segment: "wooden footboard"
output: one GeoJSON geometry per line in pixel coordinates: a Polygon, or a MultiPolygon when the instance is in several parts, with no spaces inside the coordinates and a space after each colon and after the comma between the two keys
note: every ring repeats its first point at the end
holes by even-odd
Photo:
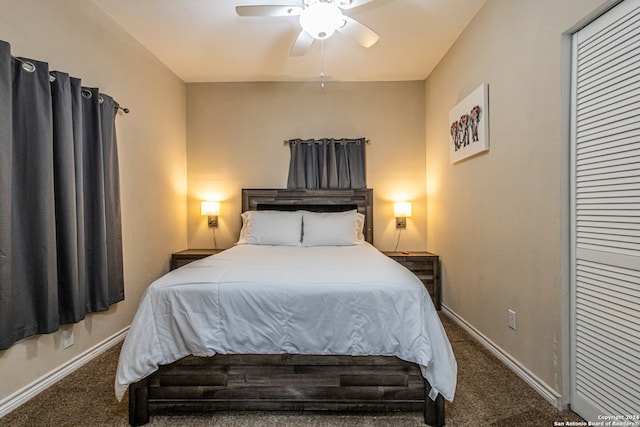
{"type": "Polygon", "coordinates": [[[444,400],[440,394],[434,402],[428,396],[431,387],[423,378],[417,365],[390,356],[370,356],[362,357],[340,356],[278,355],[217,355],[209,358],[189,356],[170,365],[160,367],[159,371],[129,387],[129,421],[131,425],[142,425],[148,423],[150,411],[162,409],[183,410],[287,410],[336,411],[423,411],[425,423],[434,426],[444,426],[444,400]]]}

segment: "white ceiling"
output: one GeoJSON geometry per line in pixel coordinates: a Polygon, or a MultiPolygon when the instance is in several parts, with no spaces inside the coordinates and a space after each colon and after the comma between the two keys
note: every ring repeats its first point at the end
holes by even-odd
{"type": "MultiPolygon", "coordinates": [[[[236,5],[301,5],[302,0],[92,0],[162,62],[186,82],[275,81],[319,80],[322,63],[320,42],[316,40],[304,57],[289,57],[289,51],[300,30],[298,17],[238,17],[235,11],[236,5]]],[[[324,72],[328,81],[393,81],[425,79],[486,0],[375,0],[345,13],[380,34],[379,42],[367,50],[341,34],[336,33],[324,42],[324,72]]]]}

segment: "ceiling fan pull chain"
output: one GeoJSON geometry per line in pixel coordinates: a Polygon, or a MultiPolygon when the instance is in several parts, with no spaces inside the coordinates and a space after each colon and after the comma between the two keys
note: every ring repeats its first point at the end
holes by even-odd
{"type": "Polygon", "coordinates": [[[321,39],[321,71],[320,75],[321,81],[321,89],[324,89],[325,85],[324,80],[325,76],[324,69],[324,39],[321,39]]]}

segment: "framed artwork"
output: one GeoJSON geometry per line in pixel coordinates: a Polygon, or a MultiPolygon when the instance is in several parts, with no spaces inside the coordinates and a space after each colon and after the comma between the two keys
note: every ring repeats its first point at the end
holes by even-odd
{"type": "Polygon", "coordinates": [[[483,84],[472,92],[454,107],[449,113],[450,125],[450,153],[451,163],[455,163],[459,161],[475,155],[489,150],[488,93],[488,84],[483,84]]]}

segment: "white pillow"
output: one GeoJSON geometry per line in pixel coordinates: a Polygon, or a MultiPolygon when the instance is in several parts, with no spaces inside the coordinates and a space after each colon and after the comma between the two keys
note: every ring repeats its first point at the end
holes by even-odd
{"type": "Polygon", "coordinates": [[[357,213],[355,209],[351,211],[330,213],[318,213],[303,211],[303,225],[302,246],[345,246],[359,244],[358,240],[357,225],[357,213]]]}
{"type": "Polygon", "coordinates": [[[238,244],[248,244],[246,232],[247,231],[249,219],[252,211],[246,211],[241,214],[242,222],[242,226],[240,231],[239,240],[235,243],[238,244]]]}
{"type": "Polygon", "coordinates": [[[365,215],[364,215],[360,213],[356,213],[356,244],[361,244],[365,242],[364,229],[365,215]]]}
{"type": "Polygon", "coordinates": [[[299,211],[292,212],[282,211],[249,211],[242,214],[243,222],[243,226],[238,244],[269,245],[300,246],[301,242],[302,224],[302,213],[299,211]]]}

